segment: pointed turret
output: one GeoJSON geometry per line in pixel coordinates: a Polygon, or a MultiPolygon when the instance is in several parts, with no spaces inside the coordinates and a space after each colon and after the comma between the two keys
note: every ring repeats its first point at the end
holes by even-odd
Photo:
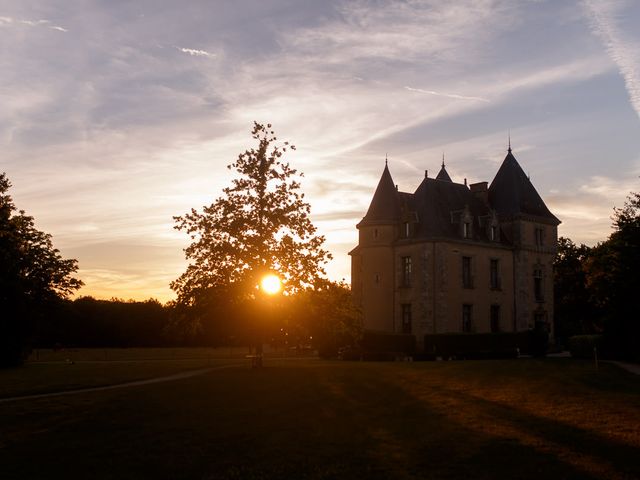
{"type": "Polygon", "coordinates": [[[370,224],[394,223],[398,221],[400,217],[400,204],[398,194],[386,162],[385,167],[366,215],[360,223],[359,226],[370,224]]]}
{"type": "Polygon", "coordinates": [[[444,152],[442,162],[441,169],[437,176],[436,175],[436,180],[440,180],[445,181],[452,182],[452,180],[448,174],[446,170],[444,159],[444,152]]]}
{"type": "Polygon", "coordinates": [[[501,166],[491,184],[488,191],[490,203],[497,213],[503,215],[517,215],[522,214],[534,216],[546,219],[557,225],[561,222],[551,213],[523,170],[513,155],[509,144],[508,152],[501,166]]]}

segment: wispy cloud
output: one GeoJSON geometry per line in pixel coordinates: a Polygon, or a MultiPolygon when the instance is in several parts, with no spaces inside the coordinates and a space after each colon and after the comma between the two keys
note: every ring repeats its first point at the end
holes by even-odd
{"type": "Polygon", "coordinates": [[[192,56],[205,57],[213,58],[216,57],[216,54],[204,50],[198,49],[194,49],[181,47],[177,47],[175,48],[182,52],[188,54],[192,56]]]}
{"type": "Polygon", "coordinates": [[[583,0],[583,4],[587,13],[591,29],[603,42],[608,54],[617,66],[624,80],[630,101],[636,113],[640,116],[640,54],[640,41],[632,38],[619,27],[618,20],[622,15],[619,8],[625,3],[602,0],[583,0]]]}
{"type": "Polygon", "coordinates": [[[456,99],[476,101],[487,102],[490,101],[486,98],[474,96],[468,96],[457,94],[439,92],[430,90],[426,90],[418,88],[414,88],[407,86],[403,87],[409,91],[426,94],[437,96],[439,96],[456,99]]]}
{"type": "Polygon", "coordinates": [[[577,187],[562,193],[552,191],[545,199],[549,207],[563,222],[561,226],[561,234],[570,236],[575,241],[592,245],[605,239],[611,232],[612,218],[614,206],[619,208],[623,206],[626,194],[638,188],[637,179],[623,179],[604,176],[592,176],[579,183],[577,187]]]}
{"type": "Polygon", "coordinates": [[[51,22],[47,20],[19,20],[19,24],[20,23],[30,26],[39,26],[46,25],[51,22]]]}
{"type": "Polygon", "coordinates": [[[39,26],[63,32],[68,32],[68,29],[65,28],[58,25],[52,25],[50,21],[45,19],[36,20],[22,19],[18,19],[11,17],[4,16],[0,16],[0,26],[17,25],[25,25],[31,27],[39,27],[39,26]]]}

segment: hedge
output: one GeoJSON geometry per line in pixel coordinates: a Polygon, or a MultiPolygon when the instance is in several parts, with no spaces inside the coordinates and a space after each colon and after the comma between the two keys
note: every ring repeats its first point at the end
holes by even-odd
{"type": "Polygon", "coordinates": [[[362,350],[370,355],[380,354],[380,357],[386,357],[382,354],[398,354],[412,355],[416,350],[416,339],[415,335],[407,334],[398,334],[370,331],[364,331],[361,343],[362,350]]]}
{"type": "Polygon", "coordinates": [[[431,334],[424,336],[424,351],[439,357],[448,358],[514,358],[521,354],[540,356],[545,355],[548,344],[548,335],[542,331],[531,330],[520,332],[488,333],[475,334],[471,333],[431,334]]]}

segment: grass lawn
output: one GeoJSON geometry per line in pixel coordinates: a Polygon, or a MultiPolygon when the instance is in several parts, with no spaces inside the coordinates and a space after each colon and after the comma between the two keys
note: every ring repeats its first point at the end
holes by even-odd
{"type": "MultiPolygon", "coordinates": [[[[98,392],[0,403],[0,479],[60,478],[265,479],[394,478],[576,478],[640,478],[640,378],[604,363],[596,373],[591,363],[567,359],[405,363],[329,362],[312,359],[291,360],[268,359],[264,368],[253,370],[243,365],[170,382],[98,392]]],[[[97,376],[119,362],[87,363],[86,380],[92,366],[97,376]]],[[[182,364],[178,361],[154,362],[156,368],[182,364]]],[[[17,371],[0,371],[0,385],[17,371]]],[[[62,365],[41,364],[43,378],[47,369],[62,365]]],[[[65,366],[68,371],[83,364],[65,366]]],[[[26,390],[24,384],[13,392],[26,390]]],[[[216,366],[226,360],[213,360],[216,366]]]]}
{"type": "Polygon", "coordinates": [[[190,348],[147,348],[103,349],[41,350],[33,353],[25,367],[8,370],[0,370],[0,398],[62,391],[103,386],[170,375],[186,371],[205,368],[223,363],[242,362],[249,349],[237,347],[232,349],[190,348]]]}

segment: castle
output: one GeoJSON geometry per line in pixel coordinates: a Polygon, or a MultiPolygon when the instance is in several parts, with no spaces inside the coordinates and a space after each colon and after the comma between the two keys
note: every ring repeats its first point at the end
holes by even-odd
{"type": "Polygon", "coordinates": [[[425,334],[464,332],[474,333],[511,332],[542,328],[553,333],[553,263],[557,246],[557,227],[561,222],[551,213],[518,163],[509,145],[508,152],[490,187],[486,181],[468,185],[453,182],[443,164],[436,178],[425,177],[414,193],[400,192],[394,183],[386,163],[367,213],[358,224],[359,244],[351,252],[352,290],[355,302],[362,309],[364,330],[415,335],[420,346],[425,334]]]}

